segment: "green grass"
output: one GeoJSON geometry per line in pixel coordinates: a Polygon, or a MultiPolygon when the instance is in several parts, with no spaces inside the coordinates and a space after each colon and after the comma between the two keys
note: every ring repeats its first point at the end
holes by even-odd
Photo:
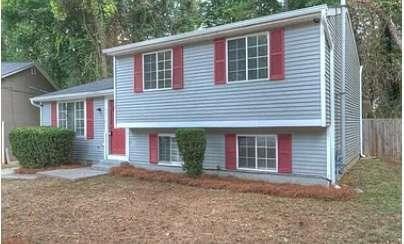
{"type": "Polygon", "coordinates": [[[372,160],[362,160],[356,163],[344,177],[341,182],[346,184],[355,186],[364,191],[356,201],[381,213],[401,213],[401,163],[391,163],[376,159],[372,160]]]}

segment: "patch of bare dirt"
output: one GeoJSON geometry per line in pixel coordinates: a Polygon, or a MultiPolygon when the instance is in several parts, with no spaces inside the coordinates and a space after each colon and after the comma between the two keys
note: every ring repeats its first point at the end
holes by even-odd
{"type": "MultiPolygon", "coordinates": [[[[329,201],[307,198],[292,198],[278,197],[264,194],[244,193],[226,190],[186,186],[174,183],[143,180],[133,177],[103,176],[76,182],[71,182],[45,177],[30,181],[15,180],[2,182],[2,235],[3,241],[7,239],[27,240],[31,243],[286,243],[401,243],[401,210],[395,207],[394,211],[384,210],[378,206],[383,201],[371,202],[367,201],[370,195],[381,194],[368,190],[351,200],[345,201],[329,201]]],[[[363,170],[368,169],[367,164],[363,164],[363,170]]],[[[374,176],[380,178],[380,169],[379,174],[374,176]]]]}

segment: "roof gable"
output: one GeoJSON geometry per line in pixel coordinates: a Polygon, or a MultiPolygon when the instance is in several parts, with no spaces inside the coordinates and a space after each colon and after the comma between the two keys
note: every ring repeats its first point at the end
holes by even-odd
{"type": "Polygon", "coordinates": [[[27,69],[33,67],[33,63],[31,62],[2,62],[1,67],[1,77],[4,78],[27,69]]]}

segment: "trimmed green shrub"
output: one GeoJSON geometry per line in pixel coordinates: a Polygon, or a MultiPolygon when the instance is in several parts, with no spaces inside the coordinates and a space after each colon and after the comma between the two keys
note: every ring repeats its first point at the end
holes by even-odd
{"type": "Polygon", "coordinates": [[[27,127],[25,128],[16,128],[11,131],[9,135],[10,142],[13,154],[17,159],[22,167],[29,168],[39,168],[51,166],[57,166],[70,161],[73,144],[73,140],[75,135],[73,131],[68,129],[45,127],[27,127]]]}
{"type": "Polygon", "coordinates": [[[193,176],[199,176],[202,172],[202,163],[203,163],[206,146],[206,134],[204,129],[176,129],[176,140],[178,145],[179,151],[182,156],[184,162],[183,169],[188,175],[193,176]]]}

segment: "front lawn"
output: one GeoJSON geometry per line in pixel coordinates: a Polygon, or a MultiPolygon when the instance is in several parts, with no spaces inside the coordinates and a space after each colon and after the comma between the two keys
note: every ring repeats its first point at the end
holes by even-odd
{"type": "Polygon", "coordinates": [[[348,201],[331,201],[297,198],[285,198],[252,193],[237,193],[225,190],[211,190],[169,183],[143,181],[133,178],[104,176],[74,183],[50,178],[41,178],[32,181],[2,180],[2,238],[30,242],[70,243],[75,242],[85,243],[89,242],[100,243],[118,241],[126,243],[150,241],[166,243],[167,241],[176,242],[262,242],[266,241],[295,243],[354,242],[389,242],[398,243],[401,239],[401,165],[383,162],[379,160],[363,160],[356,164],[344,179],[343,183],[359,186],[365,192],[355,199],[348,201]]]}

